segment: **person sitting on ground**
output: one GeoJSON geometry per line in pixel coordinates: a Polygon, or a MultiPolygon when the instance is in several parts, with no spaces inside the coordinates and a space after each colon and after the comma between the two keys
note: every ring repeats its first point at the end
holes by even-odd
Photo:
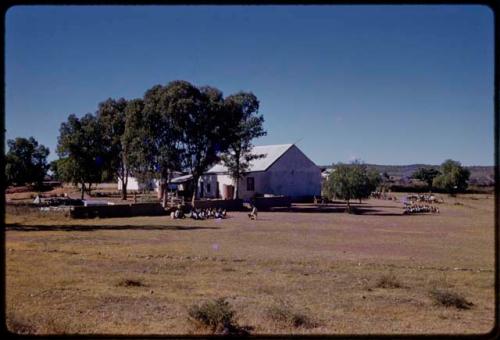
{"type": "Polygon", "coordinates": [[[221,209],[222,208],[217,208],[215,211],[214,217],[218,219],[221,219],[225,217],[225,210],[221,209]]]}
{"type": "Polygon", "coordinates": [[[177,218],[185,218],[184,209],[183,211],[183,206],[180,204],[178,204],[177,207],[177,212],[176,210],[177,216],[177,218]]]}
{"type": "Polygon", "coordinates": [[[253,220],[256,220],[257,218],[258,213],[257,209],[254,204],[252,207],[252,210],[250,214],[248,214],[249,218],[253,220]]]}

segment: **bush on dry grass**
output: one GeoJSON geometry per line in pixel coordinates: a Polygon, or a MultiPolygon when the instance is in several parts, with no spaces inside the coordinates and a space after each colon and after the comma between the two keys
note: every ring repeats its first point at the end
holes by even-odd
{"type": "Polygon", "coordinates": [[[377,288],[391,288],[389,289],[398,288],[402,288],[404,287],[402,283],[397,279],[395,275],[391,273],[392,274],[385,274],[380,277],[377,282],[376,285],[377,288]]]}
{"type": "Polygon", "coordinates": [[[224,298],[219,298],[214,300],[205,302],[200,305],[194,305],[189,308],[188,311],[189,320],[198,326],[207,329],[214,334],[236,334],[243,335],[248,334],[249,327],[240,327],[235,320],[235,312],[224,298]]]}
{"type": "Polygon", "coordinates": [[[146,286],[139,280],[125,279],[121,279],[117,284],[117,286],[126,287],[137,287],[146,286]]]}
{"type": "Polygon", "coordinates": [[[468,301],[461,295],[450,291],[437,289],[430,290],[430,295],[437,304],[447,307],[451,307],[453,306],[459,309],[470,309],[473,305],[473,303],[468,301]]]}
{"type": "Polygon", "coordinates": [[[14,313],[9,313],[7,316],[6,321],[7,329],[11,332],[17,334],[33,334],[36,332],[36,328],[29,321],[22,317],[14,313]]]}
{"type": "Polygon", "coordinates": [[[273,321],[280,324],[296,328],[300,327],[311,328],[315,327],[315,323],[304,312],[297,310],[288,303],[283,301],[279,301],[267,309],[266,313],[269,318],[273,321]]]}
{"type": "MultiPolygon", "coordinates": [[[[22,335],[38,335],[67,334],[71,334],[70,326],[68,323],[53,316],[49,315],[34,317],[27,317],[16,312],[11,312],[7,314],[6,323],[8,330],[12,333],[22,335]]],[[[74,329],[78,329],[78,325],[73,325],[72,325],[74,329]]]]}

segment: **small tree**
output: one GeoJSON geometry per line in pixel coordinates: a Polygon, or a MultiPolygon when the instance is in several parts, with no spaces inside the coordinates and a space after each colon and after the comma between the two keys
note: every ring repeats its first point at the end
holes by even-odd
{"type": "Polygon", "coordinates": [[[362,199],[368,198],[381,182],[381,178],[378,172],[374,170],[368,170],[367,166],[360,161],[355,161],[350,165],[351,177],[351,184],[353,192],[353,198],[358,199],[361,204],[362,199]]]}
{"type": "Polygon", "coordinates": [[[23,185],[28,184],[34,184],[40,188],[49,167],[47,163],[47,157],[49,154],[49,149],[43,145],[39,145],[37,141],[31,136],[29,139],[18,137],[13,140],[8,140],[7,143],[9,149],[5,157],[5,174],[7,184],[23,185]]]}
{"type": "Polygon", "coordinates": [[[361,200],[370,197],[371,193],[377,189],[382,182],[382,178],[380,174],[375,170],[368,170],[365,166],[364,171],[364,175],[363,173],[365,183],[362,186],[361,194],[357,197],[361,204],[361,200]]]}
{"type": "Polygon", "coordinates": [[[129,171],[127,159],[127,152],[125,152],[122,140],[125,131],[126,119],[125,109],[127,105],[127,101],[123,98],[116,100],[110,98],[105,101],[100,103],[96,114],[99,126],[102,133],[102,140],[104,144],[106,166],[108,174],[115,175],[122,183],[122,200],[127,200],[127,186],[129,171]]]}
{"type": "Polygon", "coordinates": [[[380,182],[380,175],[374,171],[368,171],[366,165],[365,165],[357,161],[352,164],[339,164],[333,167],[334,169],[328,177],[323,188],[329,199],[336,197],[345,200],[347,203],[347,211],[351,213],[350,199],[360,199],[360,203],[363,198],[369,197],[370,193],[377,187],[380,182]]]}
{"type": "Polygon", "coordinates": [[[252,93],[239,92],[226,98],[225,103],[226,109],[232,119],[232,124],[229,126],[230,132],[234,139],[229,146],[228,152],[222,155],[222,160],[234,181],[235,185],[234,198],[239,199],[239,182],[246,174],[250,166],[251,161],[266,156],[262,155],[252,154],[252,139],[266,135],[263,125],[264,120],[262,115],[258,115],[259,102],[256,96],[252,93]]]}
{"type": "Polygon", "coordinates": [[[434,178],[433,185],[438,188],[443,189],[451,195],[455,195],[457,193],[466,191],[470,174],[469,170],[461,166],[460,162],[449,159],[442,163],[441,168],[441,175],[434,178]]]}
{"type": "Polygon", "coordinates": [[[63,175],[62,177],[60,164],[62,160],[63,159],[57,159],[50,162],[49,167],[49,169],[51,173],[53,179],[57,181],[62,181],[63,179],[63,175]]]}
{"type": "Polygon", "coordinates": [[[441,174],[437,169],[431,168],[419,168],[418,170],[413,173],[412,178],[414,178],[422,181],[426,183],[427,183],[429,191],[431,191],[433,182],[436,177],[441,174]]]}
{"type": "Polygon", "coordinates": [[[81,184],[81,196],[82,200],[86,191],[90,193],[92,184],[100,183],[105,173],[105,162],[106,152],[100,127],[95,116],[89,113],[80,119],[73,114],[69,116],[67,122],[62,123],[60,129],[60,134],[58,140],[57,152],[61,160],[57,165],[57,170],[64,181],[71,182],[76,185],[81,184]]]}
{"type": "Polygon", "coordinates": [[[350,205],[350,201],[353,197],[353,194],[351,182],[351,172],[349,167],[345,164],[338,164],[330,174],[327,179],[325,185],[325,192],[328,198],[328,199],[339,198],[345,200],[347,203],[347,211],[351,213],[350,205]]]}
{"type": "Polygon", "coordinates": [[[128,171],[137,179],[138,183],[148,183],[154,179],[156,175],[154,160],[154,155],[155,151],[153,147],[154,137],[149,130],[149,125],[146,121],[144,112],[144,101],[140,99],[129,100],[125,110],[126,116],[126,122],[124,132],[122,139],[123,150],[127,155],[128,171]]]}

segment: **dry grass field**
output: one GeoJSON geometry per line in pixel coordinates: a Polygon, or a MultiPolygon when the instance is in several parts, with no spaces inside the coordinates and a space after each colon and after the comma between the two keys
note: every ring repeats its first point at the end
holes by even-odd
{"type": "Polygon", "coordinates": [[[289,212],[261,212],[257,221],[249,221],[245,213],[229,213],[229,219],[215,221],[172,220],[168,217],[146,217],[80,220],[72,220],[66,217],[6,211],[6,304],[7,324],[10,330],[19,333],[52,334],[56,333],[131,334],[199,334],[207,331],[188,320],[188,308],[223,296],[234,311],[237,325],[250,328],[252,334],[354,334],[487,333],[494,325],[494,201],[492,195],[465,195],[455,198],[444,196],[440,214],[402,215],[401,203],[372,199],[361,205],[372,209],[364,214],[289,212]],[[437,302],[435,290],[458,295],[471,303],[462,308],[453,302],[448,306],[437,302]]]}

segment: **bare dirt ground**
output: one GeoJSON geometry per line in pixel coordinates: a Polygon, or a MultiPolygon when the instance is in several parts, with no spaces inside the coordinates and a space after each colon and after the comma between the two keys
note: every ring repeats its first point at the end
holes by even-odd
{"type": "Polygon", "coordinates": [[[457,198],[443,196],[446,202],[440,205],[441,214],[402,215],[401,203],[373,199],[363,203],[366,214],[287,212],[261,212],[257,221],[250,221],[245,213],[231,213],[228,219],[216,221],[172,220],[168,217],[145,217],[79,220],[41,214],[6,213],[6,310],[8,328],[16,332],[43,334],[63,333],[124,334],[189,334],[202,332],[188,322],[187,311],[191,305],[224,296],[234,309],[239,325],[253,327],[252,334],[390,334],[487,333],[494,325],[494,201],[492,195],[465,195],[457,198]],[[267,312],[280,299],[314,321],[308,326],[283,325],[272,320],[267,312]],[[474,304],[469,310],[437,305],[429,293],[436,288],[456,293],[474,304]],[[396,288],[384,288],[378,281],[387,274],[397,281],[396,288]],[[134,281],[139,285],[123,285],[124,280],[134,281]]]}

